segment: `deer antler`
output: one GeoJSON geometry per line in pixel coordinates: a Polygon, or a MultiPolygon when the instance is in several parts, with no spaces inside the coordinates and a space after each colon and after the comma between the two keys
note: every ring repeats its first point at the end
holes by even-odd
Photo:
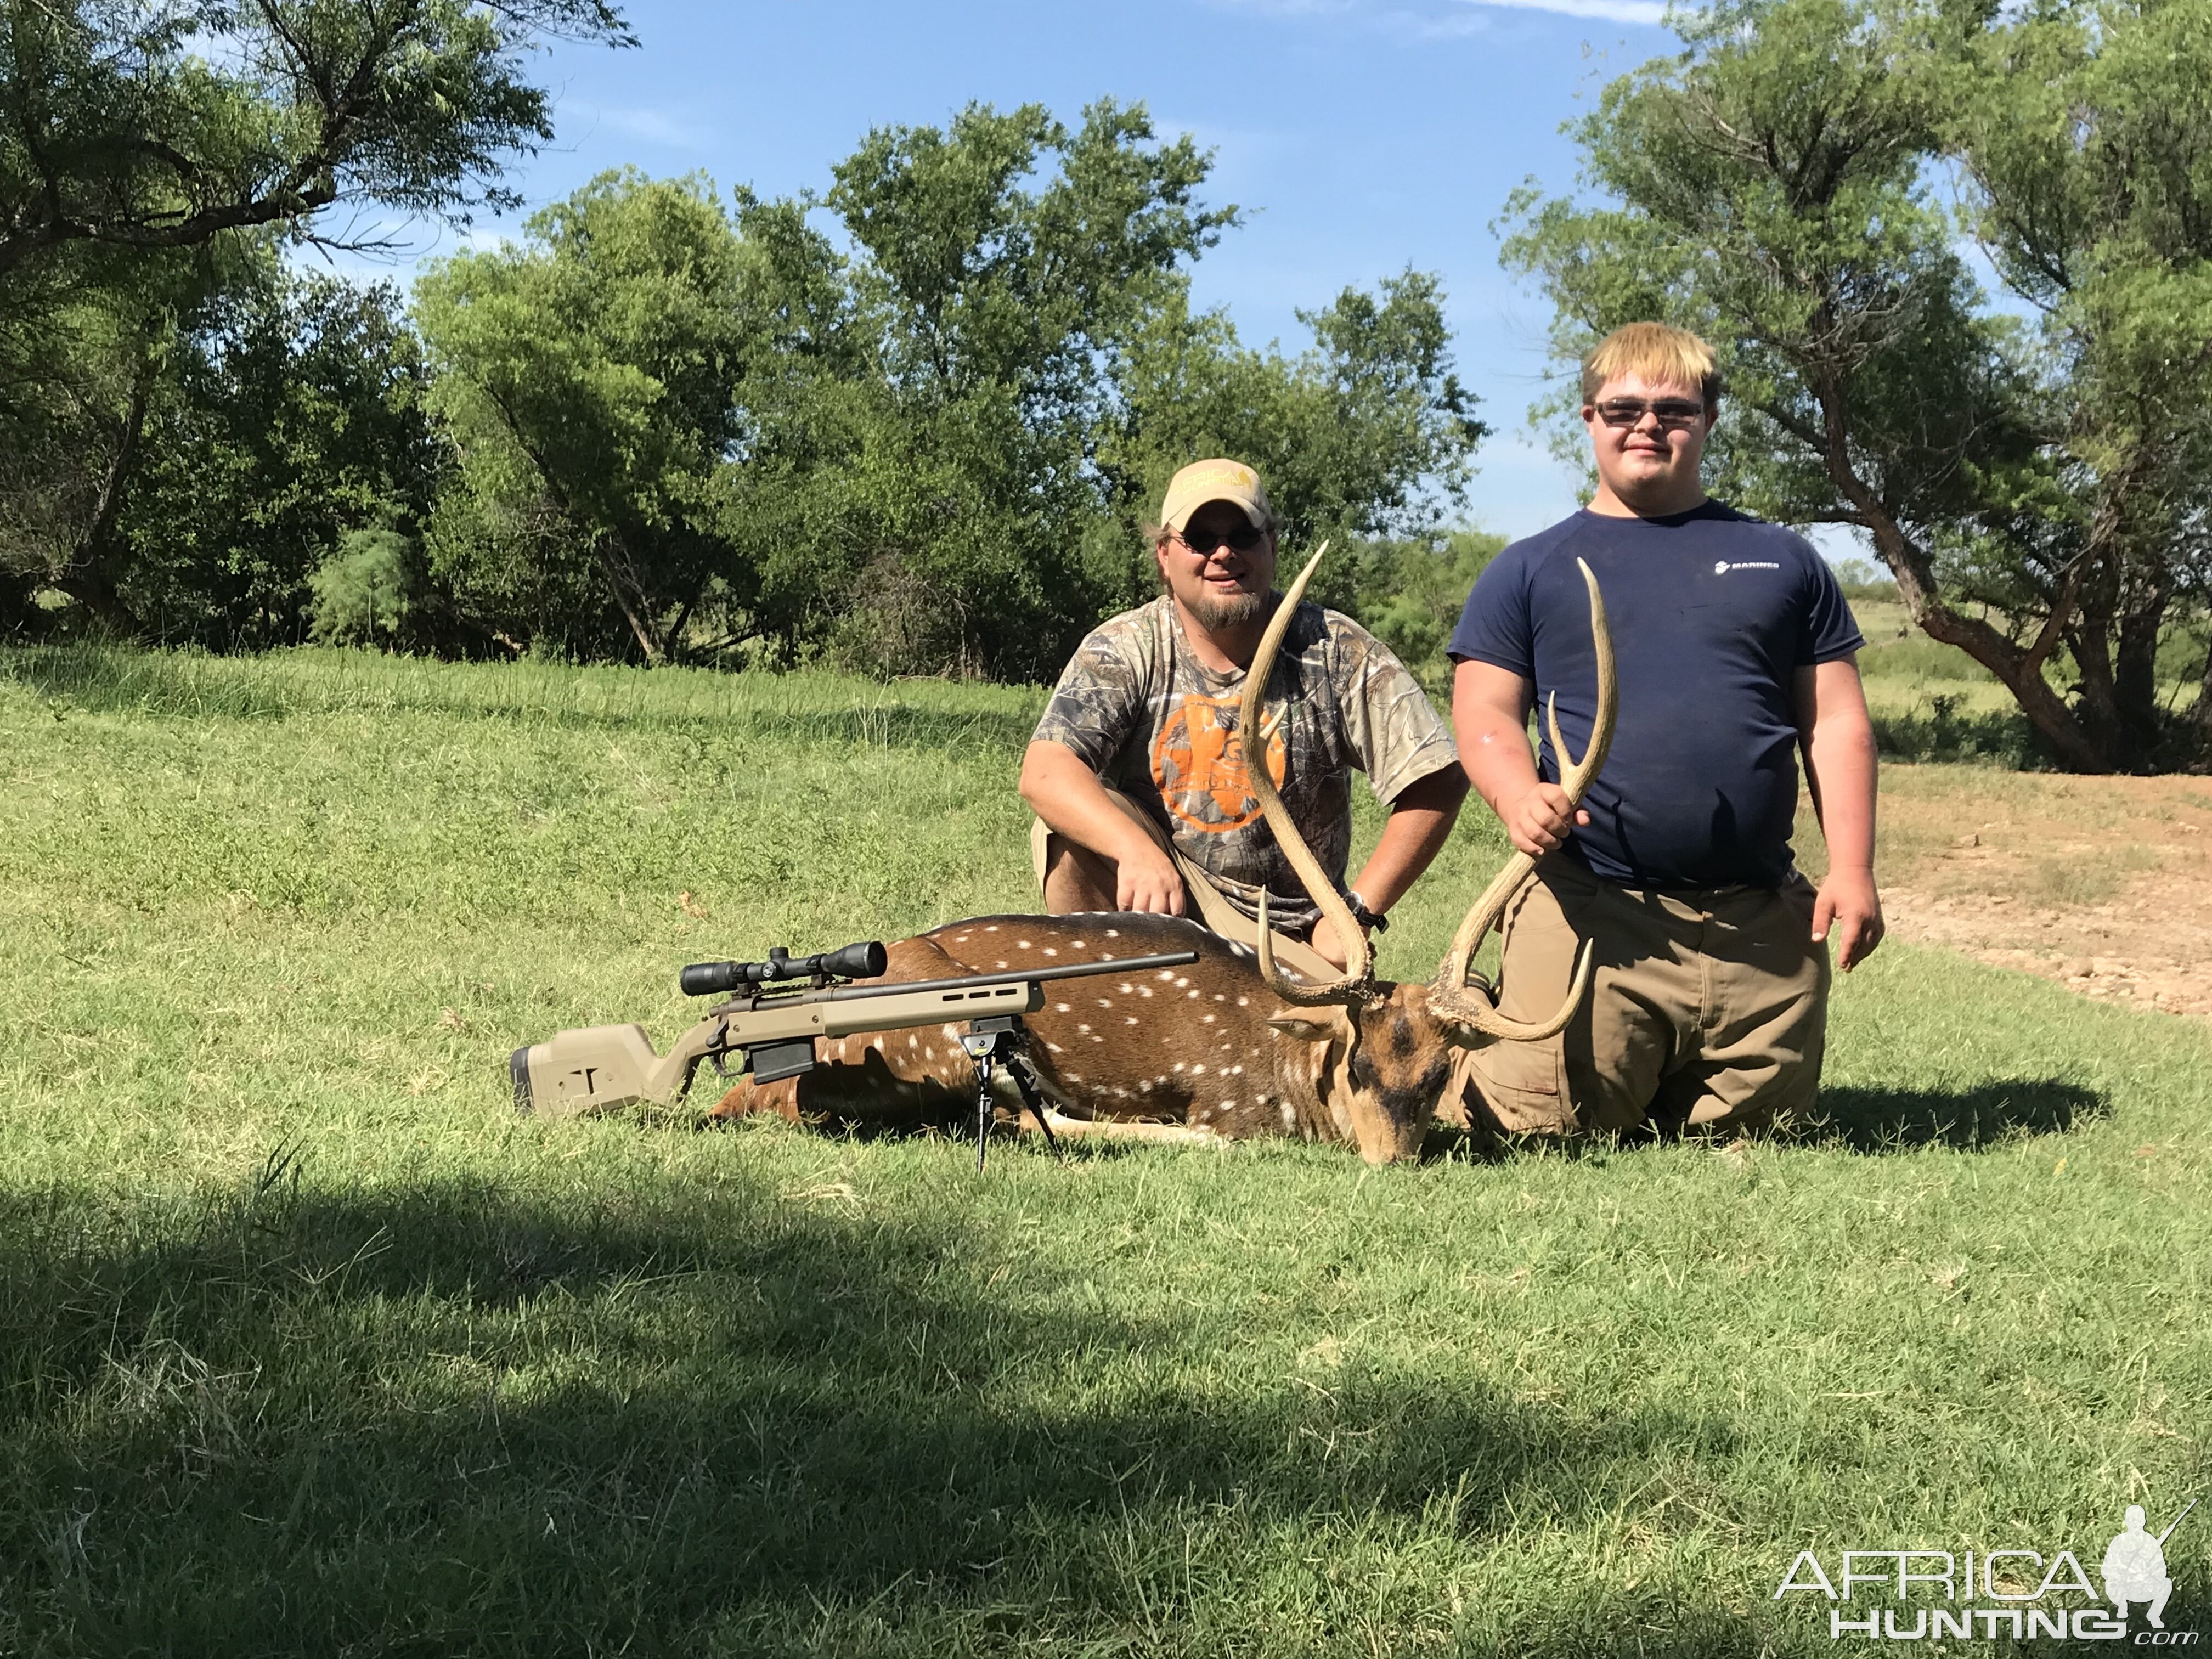
{"type": "Polygon", "coordinates": [[[1266,687],[1282,641],[1309,582],[1328,546],[1325,541],[1285,594],[1266,630],[1246,676],[1240,708],[1238,728],[1250,787],[1284,854],[1347,951],[1346,972],[1338,980],[1307,987],[1289,977],[1277,965],[1273,951],[1266,888],[1262,887],[1260,902],[1258,949],[1260,971],[1270,989],[1285,1001],[1299,1006],[1335,1004],[1359,1007],[1373,995],[1371,958],[1361,927],[1302,837],[1268,775],[1261,716],[1266,687]]]}
{"type": "MultiPolygon", "coordinates": [[[[1458,931],[1430,992],[1431,1006],[1438,1018],[1506,1041],[1537,1041],[1556,1035],[1571,1020],[1588,992],[1594,969],[1593,945],[1585,939],[1578,949],[1573,980],[1565,1001],[1555,1015],[1538,1023],[1522,1022],[1500,1016],[1487,985],[1477,978],[1471,988],[1468,965],[1477,948],[1534,869],[1534,859],[1516,851],[1471,908],[1458,931]]],[[[1606,758],[1613,733],[1618,704],[1614,657],[1606,611],[1596,579],[1585,562],[1577,560],[1588,589],[1597,678],[1597,712],[1589,740],[1582,756],[1570,765],[1556,717],[1556,693],[1550,701],[1547,716],[1552,744],[1563,769],[1561,784],[1571,805],[1578,806],[1606,758]]]]}

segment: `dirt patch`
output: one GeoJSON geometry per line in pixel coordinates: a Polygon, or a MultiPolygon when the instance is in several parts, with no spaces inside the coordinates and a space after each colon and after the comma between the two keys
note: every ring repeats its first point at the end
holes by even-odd
{"type": "MultiPolygon", "coordinates": [[[[2212,1017],[2212,783],[2200,778],[2090,779],[1950,767],[1884,766],[1880,876],[1886,915],[1894,937],[1956,949],[1983,961],[2056,979],[2090,997],[2197,1017],[2212,1017]]],[[[1817,831],[1798,845],[1817,847],[1817,831]]]]}

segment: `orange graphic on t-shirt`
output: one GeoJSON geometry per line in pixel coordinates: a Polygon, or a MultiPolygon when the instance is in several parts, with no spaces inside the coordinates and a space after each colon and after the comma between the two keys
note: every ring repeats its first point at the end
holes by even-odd
{"type": "MultiPolygon", "coordinates": [[[[1259,804],[1250,792],[1245,758],[1237,731],[1223,722],[1223,714],[1239,706],[1237,698],[1187,694],[1160,729],[1152,749],[1152,773],[1165,806],[1178,820],[1206,833],[1223,833],[1243,827],[1260,816],[1259,804]]],[[[1286,772],[1286,746],[1279,724],[1269,735],[1265,756],[1268,774],[1279,789],[1286,772]]]]}

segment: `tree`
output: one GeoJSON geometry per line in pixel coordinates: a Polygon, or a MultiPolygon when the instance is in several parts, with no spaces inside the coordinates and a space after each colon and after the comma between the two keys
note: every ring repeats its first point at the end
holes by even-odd
{"type": "MultiPolygon", "coordinates": [[[[1438,529],[1450,508],[1463,503],[1474,451],[1489,429],[1474,416],[1474,401],[1452,373],[1440,285],[1434,276],[1410,270],[1381,283],[1380,296],[1349,288],[1322,310],[1297,313],[1315,334],[1315,347],[1296,358],[1243,347],[1224,313],[1189,313],[1181,294],[1160,312],[1121,366],[1120,428],[1103,453],[1147,586],[1151,549],[1140,529],[1175,469],[1200,456],[1227,453],[1250,461],[1261,472],[1284,523],[1286,546],[1310,548],[1328,537],[1346,554],[1359,538],[1421,537],[1438,529]]],[[[1352,560],[1339,559],[1323,572],[1316,596],[1347,605],[1362,580],[1352,560]]]]}
{"type": "Polygon", "coordinates": [[[2084,688],[2110,676],[2094,574],[2118,556],[2114,526],[2130,518],[2098,508],[2099,493],[2128,486],[2096,447],[2076,444],[2071,386],[2039,339],[1987,305],[1968,275],[1936,189],[1935,166],[1960,137],[1960,68],[1978,48],[1983,20],[1850,0],[1743,0],[1680,18],[1688,52],[1617,80],[1577,131],[1586,176],[1610,205],[1516,195],[1507,262],[1539,278],[1559,307],[1555,342],[1565,358],[1620,321],[1660,316],[1699,330],[1722,351],[1732,392],[1715,483],[1755,509],[1790,521],[1844,523],[1865,532],[1923,629],[1965,650],[1999,678],[2062,764],[2094,772],[2142,763],[2144,744],[2098,716],[2094,691],[2070,706],[2045,672],[2063,644],[2075,659],[2084,688]]]}
{"type": "Polygon", "coordinates": [[[147,427],[182,339],[200,326],[226,283],[263,280],[268,270],[265,248],[234,242],[149,257],[118,258],[107,250],[81,247],[50,261],[0,305],[0,567],[34,589],[49,588],[68,596],[93,625],[122,638],[140,635],[143,623],[125,593],[132,549],[125,528],[130,484],[144,455],[147,427]]]}
{"type": "MultiPolygon", "coordinates": [[[[2063,387],[2063,433],[2083,525],[2065,578],[2051,601],[2080,672],[2079,716],[2103,747],[2131,769],[2154,762],[2165,735],[2158,698],[2160,643],[2178,605],[2201,606],[2211,591],[2212,434],[2203,416],[2212,380],[2212,6],[2203,0],[2095,0],[2007,14],[1963,52],[1950,143],[1966,165],[1974,228],[2008,289],[2038,310],[2056,384],[2063,387]]],[[[2212,655],[2195,712],[2200,744],[2212,750],[2212,655]]]]}
{"type": "Polygon", "coordinates": [[[556,524],[564,533],[519,544],[446,538],[443,558],[465,579],[467,560],[495,550],[586,557],[648,665],[674,658],[711,580],[736,578],[720,530],[722,466],[740,436],[732,390],[739,376],[738,240],[704,178],[662,182],[609,173],[528,221],[522,246],[441,260],[417,282],[416,311],[439,374],[432,398],[457,447],[465,482],[493,525],[556,524]]]}
{"type": "Polygon", "coordinates": [[[548,33],[630,42],[619,13],[605,0],[505,0],[483,7],[448,0],[8,0],[0,39],[0,295],[29,264],[77,243],[143,252],[194,246],[228,232],[299,222],[344,201],[463,218],[476,205],[511,206],[519,199],[496,183],[505,157],[550,138],[545,94],[518,77],[520,54],[534,36],[548,33]]]}
{"type": "Polygon", "coordinates": [[[841,218],[855,248],[846,343],[866,364],[872,397],[848,409],[848,449],[832,485],[843,507],[831,534],[791,543],[765,572],[771,605],[838,617],[827,641],[843,659],[884,672],[951,667],[1005,678],[1048,676],[1124,586],[1123,559],[1097,556],[1103,493],[1096,453],[1119,396],[1113,369],[1156,310],[1179,292],[1178,274],[1237,219],[1235,208],[1204,209],[1194,199],[1209,163],[1188,137],[1158,142],[1145,110],[1102,100],[1072,131],[1034,105],[1002,114],[980,105],[960,112],[945,128],[879,128],[836,167],[825,204],[841,218]]]}
{"type": "Polygon", "coordinates": [[[122,562],[116,591],[130,615],[149,636],[228,650],[301,643],[308,638],[313,573],[355,533],[374,531],[404,538],[416,535],[435,495],[441,459],[428,424],[420,348],[388,283],[362,288],[323,275],[295,276],[273,264],[210,299],[197,325],[173,342],[149,401],[139,460],[118,519],[122,562]]]}
{"type": "Polygon", "coordinates": [[[280,233],[343,242],[355,230],[315,224],[319,210],[345,204],[465,219],[476,207],[513,204],[498,176],[507,158],[550,137],[545,94],[518,77],[521,52],[549,32],[627,42],[619,14],[603,0],[506,0],[480,7],[450,0],[7,0],[0,18],[0,560],[15,580],[58,588],[100,628],[127,637],[148,631],[135,605],[131,499],[171,373],[192,356],[208,307],[229,289],[264,282],[280,233]]]}

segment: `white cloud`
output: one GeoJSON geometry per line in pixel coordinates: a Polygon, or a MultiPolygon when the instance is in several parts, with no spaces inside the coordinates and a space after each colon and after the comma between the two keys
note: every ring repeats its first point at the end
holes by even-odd
{"type": "Polygon", "coordinates": [[[564,102],[560,112],[564,127],[571,123],[596,125],[645,143],[678,150],[701,150],[710,147],[714,136],[708,127],[670,110],[655,107],[595,106],[579,102],[564,102]]]}
{"type": "Polygon", "coordinates": [[[1213,0],[1228,9],[1279,18],[1357,17],[1411,40],[1461,37],[1482,32],[1488,25],[1481,12],[1494,9],[1529,9],[1631,26],[1656,27],[1663,25],[1668,8],[1661,0],[1449,0],[1443,9],[1431,6],[1373,6],[1358,0],[1213,0]]]}
{"type": "Polygon", "coordinates": [[[1664,24],[1668,6],[1655,0],[1460,0],[1460,3],[1485,7],[1502,7],[1542,10],[1567,15],[1633,25],[1656,27],[1664,24]]]}

